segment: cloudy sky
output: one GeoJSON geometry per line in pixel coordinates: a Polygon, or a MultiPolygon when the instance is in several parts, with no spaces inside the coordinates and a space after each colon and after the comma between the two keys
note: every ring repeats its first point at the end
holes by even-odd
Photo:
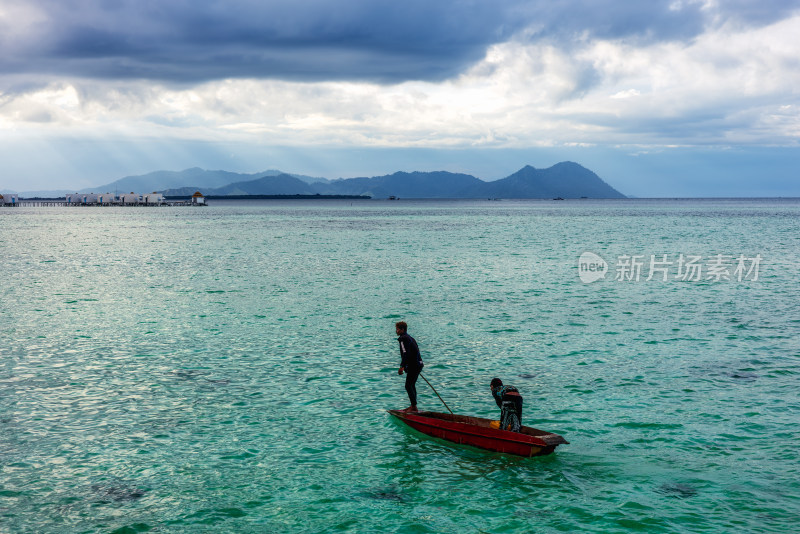
{"type": "Polygon", "coordinates": [[[0,0],[0,190],[74,189],[103,184],[127,175],[192,167],[248,172],[273,169],[332,178],[384,174],[400,170],[450,170],[495,180],[529,164],[542,168],[567,159],[587,166],[624,193],[639,196],[800,196],[800,0],[651,0],[646,2],[614,0],[215,0],[0,0]]]}

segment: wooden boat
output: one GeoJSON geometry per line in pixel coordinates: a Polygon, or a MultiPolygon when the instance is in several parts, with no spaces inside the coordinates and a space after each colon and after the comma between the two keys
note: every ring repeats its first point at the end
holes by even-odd
{"type": "Polygon", "coordinates": [[[529,457],[550,454],[559,444],[569,444],[562,436],[534,428],[523,426],[521,432],[514,432],[492,428],[490,419],[459,415],[431,412],[407,412],[396,410],[387,410],[390,414],[398,418],[411,427],[425,434],[451,441],[493,451],[529,457]]]}

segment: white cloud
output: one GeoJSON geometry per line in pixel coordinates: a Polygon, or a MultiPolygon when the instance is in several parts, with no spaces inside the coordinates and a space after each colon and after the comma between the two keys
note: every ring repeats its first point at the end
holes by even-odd
{"type": "Polygon", "coordinates": [[[635,97],[641,94],[638,90],[634,89],[626,89],[628,90],[623,90],[616,93],[610,96],[610,98],[615,99],[626,99],[635,97]]]}
{"type": "Polygon", "coordinates": [[[47,19],[47,15],[36,6],[25,0],[4,0],[0,5],[0,47],[5,55],[12,55],[30,42],[31,38],[47,19]]]}
{"type": "Polygon", "coordinates": [[[417,82],[383,85],[360,82],[295,82],[272,80],[217,80],[186,88],[143,82],[62,81],[15,93],[0,94],[0,136],[3,131],[100,137],[112,132],[118,135],[244,141],[259,144],[306,145],[451,147],[488,146],[522,147],[580,144],[648,144],[653,145],[731,143],[793,144],[798,140],[800,71],[798,67],[800,22],[800,15],[757,30],[723,26],[688,43],[670,42],[638,47],[623,40],[584,40],[568,51],[544,41],[533,43],[514,41],[491,46],[483,60],[455,79],[439,83],[417,82]]]}

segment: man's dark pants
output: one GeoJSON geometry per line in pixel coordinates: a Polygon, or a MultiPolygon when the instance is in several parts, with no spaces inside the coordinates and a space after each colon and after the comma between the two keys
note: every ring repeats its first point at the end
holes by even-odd
{"type": "Polygon", "coordinates": [[[418,377],[422,369],[408,369],[406,372],[405,388],[408,394],[410,402],[412,406],[417,406],[417,394],[415,385],[418,377]]]}

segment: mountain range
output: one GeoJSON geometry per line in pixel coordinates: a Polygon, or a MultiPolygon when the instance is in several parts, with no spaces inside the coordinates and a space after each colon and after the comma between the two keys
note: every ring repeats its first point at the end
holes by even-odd
{"type": "Polygon", "coordinates": [[[167,196],[188,196],[199,190],[206,196],[258,195],[362,195],[376,198],[502,198],[626,198],[623,194],[606,183],[593,172],[574,162],[562,162],[545,169],[537,169],[528,165],[507,177],[493,181],[485,181],[470,175],[443,171],[427,172],[398,172],[389,175],[370,177],[330,179],[285,173],[275,169],[253,174],[243,174],[219,170],[215,171],[193,168],[178,172],[170,171],[158,171],[139,176],[129,176],[108,184],[86,189],[79,192],[159,192],[167,196]]]}
{"type": "MultiPolygon", "coordinates": [[[[98,187],[85,189],[78,192],[85,193],[102,191],[113,192],[162,192],[168,190],[175,190],[183,188],[192,189],[191,193],[199,189],[203,192],[220,189],[242,182],[252,181],[256,179],[267,178],[285,175],[282,171],[270,170],[254,174],[245,174],[219,170],[207,170],[195,167],[178,172],[172,171],[157,171],[138,176],[129,176],[98,187]]],[[[300,175],[290,175],[304,183],[328,182],[323,178],[318,178],[300,175]]],[[[226,193],[230,194],[244,194],[242,193],[226,193]]]]}
{"type": "Polygon", "coordinates": [[[228,179],[231,174],[220,171],[201,171],[197,173],[198,178],[177,188],[151,188],[170,196],[187,196],[198,190],[207,196],[252,195],[363,195],[379,198],[395,197],[408,198],[625,198],[625,196],[602,180],[593,172],[574,162],[563,162],[546,169],[537,169],[529,165],[505,178],[490,182],[481,180],[471,175],[442,171],[430,172],[402,172],[381,176],[331,180],[271,171],[254,175],[237,175],[245,179],[214,187],[209,180],[201,181],[200,178],[228,179]]]}

